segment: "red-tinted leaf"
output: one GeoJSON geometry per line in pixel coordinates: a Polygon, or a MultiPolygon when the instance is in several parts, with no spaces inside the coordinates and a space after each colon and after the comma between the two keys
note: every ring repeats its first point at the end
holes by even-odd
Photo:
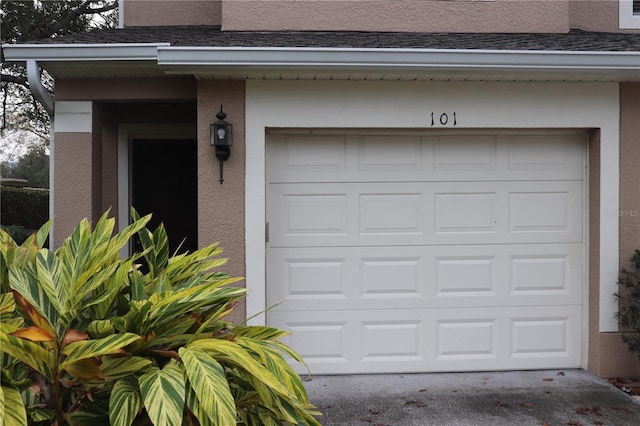
{"type": "Polygon", "coordinates": [[[44,317],[41,316],[37,311],[21,294],[14,290],[10,290],[13,294],[16,303],[22,311],[31,321],[34,325],[47,331],[51,335],[55,334],[51,326],[44,317]]]}
{"type": "Polygon", "coordinates": [[[63,344],[65,345],[78,341],[85,340],[89,340],[89,335],[85,333],[77,331],[78,330],[70,329],[65,336],[63,340],[63,344]]]}
{"type": "Polygon", "coordinates": [[[19,338],[28,340],[34,342],[48,342],[56,340],[47,330],[34,326],[30,326],[25,328],[19,329],[9,334],[12,336],[19,338]]]}

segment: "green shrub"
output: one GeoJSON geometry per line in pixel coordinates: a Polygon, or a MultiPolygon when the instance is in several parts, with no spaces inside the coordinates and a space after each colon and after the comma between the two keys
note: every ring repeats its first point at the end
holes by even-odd
{"type": "Polygon", "coordinates": [[[640,250],[636,250],[633,256],[629,267],[622,269],[618,282],[620,289],[615,295],[620,302],[619,311],[616,315],[623,329],[622,339],[627,344],[628,350],[640,357],[640,250]]]}
{"type": "Polygon", "coordinates": [[[49,218],[49,190],[19,188],[3,186],[0,192],[0,215],[3,226],[18,225],[30,230],[36,230],[42,226],[49,218]]]}
{"type": "Polygon", "coordinates": [[[6,233],[0,231],[0,327],[1,393],[0,416],[6,424],[95,425],[280,425],[285,424],[318,425],[301,379],[285,361],[285,355],[301,362],[299,355],[278,340],[287,333],[271,327],[234,324],[225,319],[247,290],[230,285],[240,280],[217,270],[227,260],[218,258],[222,250],[214,244],[196,251],[170,257],[166,232],[161,224],[153,233],[145,228],[150,217],[140,218],[120,233],[113,234],[115,221],[105,215],[92,227],[85,219],[55,252],[43,248],[50,222],[18,247],[6,233]],[[144,252],[123,259],[118,253],[137,232],[144,252]],[[144,256],[149,270],[144,273],[137,263],[144,256]]]}

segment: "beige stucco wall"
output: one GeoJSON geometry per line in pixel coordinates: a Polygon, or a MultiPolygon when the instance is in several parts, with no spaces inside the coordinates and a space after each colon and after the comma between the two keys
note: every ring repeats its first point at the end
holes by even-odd
{"type": "Polygon", "coordinates": [[[116,100],[120,101],[129,100],[193,100],[196,96],[196,83],[193,77],[171,77],[169,78],[133,78],[127,79],[123,78],[105,79],[56,79],[55,101],[96,100],[116,100]]]}
{"type": "Polygon", "coordinates": [[[570,0],[569,5],[569,18],[571,28],[593,31],[602,31],[615,32],[619,31],[618,17],[619,11],[619,0],[599,0],[595,1],[575,0],[570,0]]]}
{"type": "MultiPolygon", "coordinates": [[[[200,247],[218,241],[224,249],[224,256],[230,260],[222,269],[233,276],[245,276],[245,233],[244,214],[245,162],[245,81],[235,81],[199,80],[198,85],[198,200],[198,236],[200,247]],[[230,157],[224,164],[224,184],[219,183],[219,165],[209,141],[210,135],[210,123],[214,121],[221,105],[227,116],[226,120],[233,124],[233,144],[230,157]]],[[[247,314],[244,303],[233,314],[233,320],[243,320],[247,314]]]]}
{"type": "Polygon", "coordinates": [[[365,31],[430,32],[510,32],[561,33],[569,30],[568,0],[533,0],[521,1],[507,0],[485,1],[409,0],[400,1],[392,0],[224,0],[222,8],[222,29],[227,30],[342,30],[365,31]]]}
{"type": "Polygon", "coordinates": [[[125,27],[136,26],[157,26],[198,25],[220,25],[221,21],[221,0],[125,0],[123,10],[123,23],[125,27]]]}
{"type": "Polygon", "coordinates": [[[57,132],[55,136],[54,177],[54,201],[55,205],[54,220],[53,245],[57,248],[83,218],[92,218],[93,181],[92,154],[92,134],[88,132],[57,132]]]}
{"type": "MultiPolygon", "coordinates": [[[[598,273],[595,258],[599,245],[597,222],[592,216],[618,211],[619,215],[620,245],[620,259],[621,267],[626,266],[635,249],[640,248],[640,190],[638,184],[640,180],[640,83],[622,83],[620,87],[620,204],[618,209],[607,206],[600,206],[597,190],[593,184],[590,188],[590,214],[591,218],[590,237],[590,258],[589,341],[589,370],[602,377],[635,376],[640,372],[640,362],[637,355],[629,353],[626,346],[622,341],[620,333],[600,333],[598,329],[598,295],[599,285],[597,281],[598,273]]],[[[590,151],[590,184],[600,176],[597,167],[598,158],[598,148],[592,144],[590,151]]]]}

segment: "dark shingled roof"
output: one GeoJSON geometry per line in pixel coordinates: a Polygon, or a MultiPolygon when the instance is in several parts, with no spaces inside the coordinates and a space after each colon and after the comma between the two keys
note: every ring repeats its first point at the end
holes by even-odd
{"type": "Polygon", "coordinates": [[[356,48],[403,48],[509,50],[574,51],[624,51],[635,52],[640,51],[640,33],[608,33],[573,30],[565,34],[509,34],[457,33],[410,33],[330,31],[222,31],[219,26],[166,26],[164,27],[129,27],[122,29],[107,29],[37,41],[34,43],[63,44],[161,43],[165,42],[175,46],[253,47],[289,47],[356,48]]]}

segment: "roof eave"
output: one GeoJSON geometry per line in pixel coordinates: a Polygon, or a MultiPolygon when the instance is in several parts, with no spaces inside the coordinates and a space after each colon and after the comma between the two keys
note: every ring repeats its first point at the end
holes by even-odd
{"type": "Polygon", "coordinates": [[[406,49],[303,48],[258,48],[236,47],[159,47],[158,52],[158,64],[167,67],[190,67],[205,66],[228,67],[286,68],[373,69],[399,70],[406,69],[463,69],[468,71],[489,69],[511,71],[517,70],[528,71],[536,70],[557,71],[638,71],[640,78],[640,52],[604,52],[592,51],[586,52],[487,50],[406,49]]]}
{"type": "Polygon", "coordinates": [[[470,72],[550,73],[578,73],[592,76],[596,81],[606,75],[606,80],[640,81],[640,52],[596,51],[497,50],[408,49],[388,48],[324,48],[302,47],[252,47],[172,46],[167,43],[156,43],[126,44],[33,44],[3,45],[6,61],[21,62],[33,59],[43,64],[52,63],[139,61],[153,62],[170,73],[208,74],[211,70],[236,71],[261,69],[276,70],[351,72],[355,70],[388,72],[419,71],[443,72],[449,70],[470,72]]]}

